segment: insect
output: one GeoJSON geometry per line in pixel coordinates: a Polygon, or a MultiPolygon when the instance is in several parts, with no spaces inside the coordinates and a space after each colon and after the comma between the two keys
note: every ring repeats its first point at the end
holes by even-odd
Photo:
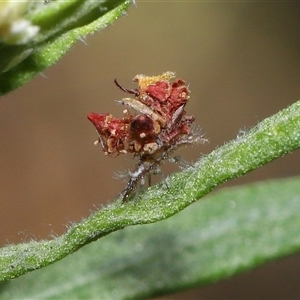
{"type": "Polygon", "coordinates": [[[87,118],[92,122],[96,129],[98,134],[98,140],[94,143],[101,145],[105,154],[114,157],[120,154],[132,153],[140,159],[135,169],[129,173],[129,180],[122,194],[122,203],[128,201],[130,195],[136,188],[139,182],[143,181],[146,175],[150,175],[159,171],[159,165],[166,160],[175,161],[171,155],[179,146],[202,143],[205,141],[200,135],[193,132],[192,127],[195,117],[186,115],[185,107],[190,97],[189,95],[190,91],[183,80],[177,79],[172,82],[171,81],[176,75],[172,72],[166,72],[158,76],[151,76],[139,75],[135,76],[133,80],[138,86],[138,88],[129,90],[123,87],[115,80],[115,84],[123,91],[134,96],[134,98],[124,98],[117,101],[126,107],[123,112],[123,116],[121,119],[115,118],[109,113],[90,113],[87,118]]]}

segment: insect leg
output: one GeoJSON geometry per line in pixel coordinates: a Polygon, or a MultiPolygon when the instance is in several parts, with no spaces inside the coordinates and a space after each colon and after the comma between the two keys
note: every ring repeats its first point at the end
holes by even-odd
{"type": "Polygon", "coordinates": [[[122,199],[122,203],[125,203],[128,199],[131,193],[135,190],[137,185],[140,180],[144,178],[145,174],[149,172],[155,163],[149,163],[151,162],[141,160],[137,167],[135,171],[130,173],[130,178],[127,184],[125,190],[121,193],[124,193],[122,199]]]}

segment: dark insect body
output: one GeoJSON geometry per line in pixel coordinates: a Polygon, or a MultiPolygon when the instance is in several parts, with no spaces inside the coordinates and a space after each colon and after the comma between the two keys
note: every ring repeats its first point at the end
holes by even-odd
{"type": "Polygon", "coordinates": [[[139,158],[139,162],[133,172],[129,172],[130,178],[125,189],[122,193],[122,203],[126,202],[131,194],[135,189],[139,182],[143,180],[146,175],[158,172],[159,166],[163,161],[170,160],[174,160],[170,155],[179,147],[183,145],[198,144],[206,141],[200,136],[193,133],[192,126],[195,119],[194,116],[186,116],[185,106],[189,98],[190,91],[183,80],[178,79],[173,82],[170,81],[175,77],[174,72],[167,72],[157,76],[150,76],[138,75],[132,80],[138,84],[138,88],[130,90],[123,87],[115,80],[116,85],[124,92],[132,94],[136,98],[124,98],[118,102],[134,110],[135,114],[130,113],[128,109],[123,110],[124,115],[122,119],[115,118],[109,113],[100,114],[96,113],[90,113],[87,118],[95,125],[98,135],[98,140],[96,144],[100,143],[105,154],[113,157],[122,154],[132,153],[139,158]]]}

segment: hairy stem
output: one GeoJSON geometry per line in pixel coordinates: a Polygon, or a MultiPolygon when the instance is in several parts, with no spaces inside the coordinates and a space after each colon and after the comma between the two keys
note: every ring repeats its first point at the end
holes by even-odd
{"type": "Polygon", "coordinates": [[[141,193],[135,200],[122,204],[120,199],[95,213],[85,220],[71,227],[65,234],[50,241],[32,242],[4,247],[0,251],[0,281],[17,277],[28,272],[45,266],[59,260],[87,244],[114,231],[132,225],[151,223],[168,218],[180,211],[206,194],[215,187],[233,178],[239,177],[271,161],[295,150],[300,147],[300,100],[289,107],[264,120],[248,132],[240,135],[234,140],[215,150],[210,154],[202,158],[193,166],[179,173],[174,174],[167,178],[168,187],[164,184],[158,184],[141,193]]]}

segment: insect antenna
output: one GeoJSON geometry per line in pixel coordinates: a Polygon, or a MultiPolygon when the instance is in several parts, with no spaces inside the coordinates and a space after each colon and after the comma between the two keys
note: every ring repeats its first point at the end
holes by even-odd
{"type": "Polygon", "coordinates": [[[139,95],[139,91],[136,89],[129,89],[125,88],[118,83],[117,79],[115,79],[114,82],[118,88],[119,88],[123,91],[130,94],[134,94],[137,98],[139,95]]]}

